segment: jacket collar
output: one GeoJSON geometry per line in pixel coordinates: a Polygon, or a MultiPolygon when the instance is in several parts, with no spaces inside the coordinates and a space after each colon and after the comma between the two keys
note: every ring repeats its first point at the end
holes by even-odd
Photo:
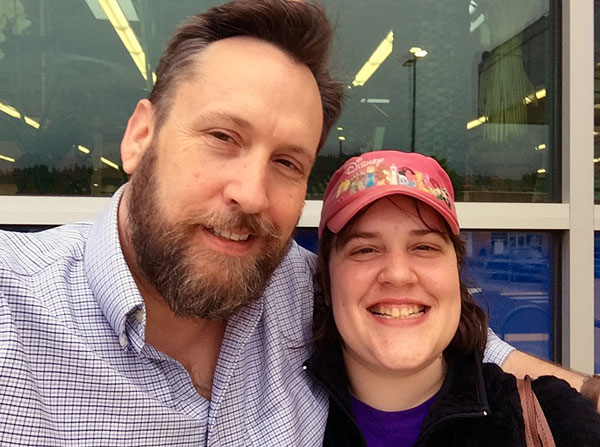
{"type": "Polygon", "coordinates": [[[305,369],[309,375],[328,391],[330,397],[336,401],[344,410],[351,412],[350,407],[350,398],[348,390],[348,381],[341,348],[338,344],[324,342],[318,344],[310,358],[304,364],[305,369]]]}
{"type": "Polygon", "coordinates": [[[451,419],[463,417],[483,417],[490,413],[482,367],[482,355],[478,353],[473,353],[463,357],[453,357],[448,360],[447,374],[441,389],[424,422],[419,439],[426,438],[433,429],[451,419]]]}
{"type": "MultiPolygon", "coordinates": [[[[489,412],[489,408],[482,369],[481,353],[475,353],[462,357],[451,358],[448,362],[447,374],[437,398],[424,422],[420,437],[427,436],[428,432],[437,425],[450,418],[459,417],[486,416],[489,412]]],[[[305,368],[309,374],[327,390],[333,402],[341,407],[347,414],[351,415],[350,398],[348,391],[348,380],[344,365],[341,347],[337,344],[325,342],[315,347],[314,353],[305,363],[305,368]]]]}

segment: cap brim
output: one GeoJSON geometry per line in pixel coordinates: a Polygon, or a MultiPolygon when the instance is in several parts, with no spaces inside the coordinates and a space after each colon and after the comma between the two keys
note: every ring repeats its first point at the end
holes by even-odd
{"type": "Polygon", "coordinates": [[[334,233],[338,233],[352,218],[357,213],[366,206],[375,201],[383,197],[391,195],[398,194],[412,197],[430,206],[441,215],[448,224],[453,234],[459,235],[459,226],[456,217],[447,207],[442,201],[433,198],[429,195],[425,194],[414,188],[405,187],[401,185],[378,186],[377,190],[369,191],[369,194],[365,194],[360,197],[353,198],[352,202],[343,207],[339,212],[330,217],[326,225],[328,229],[334,233]]]}

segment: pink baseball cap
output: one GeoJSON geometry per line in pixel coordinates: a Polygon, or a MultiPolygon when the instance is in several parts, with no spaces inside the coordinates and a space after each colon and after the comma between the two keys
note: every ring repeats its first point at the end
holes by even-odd
{"type": "Polygon", "coordinates": [[[443,217],[454,234],[460,234],[454,199],[454,191],[449,176],[435,159],[416,153],[411,153],[392,150],[384,150],[365,153],[347,160],[333,175],[326,188],[318,233],[320,238],[326,226],[332,233],[338,233],[356,213],[372,202],[389,195],[400,194],[412,197],[429,205],[443,217]]]}

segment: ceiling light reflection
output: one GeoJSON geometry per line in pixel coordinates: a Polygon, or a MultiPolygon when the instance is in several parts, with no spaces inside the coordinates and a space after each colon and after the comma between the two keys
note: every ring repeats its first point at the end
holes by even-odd
{"type": "Polygon", "coordinates": [[[0,153],[0,160],[3,160],[8,162],[15,163],[16,160],[13,158],[8,156],[2,155],[0,153]]]}
{"type": "Polygon", "coordinates": [[[526,105],[530,104],[535,101],[533,100],[535,99],[540,100],[546,97],[547,96],[547,92],[545,88],[542,88],[531,94],[527,96],[523,99],[523,103],[526,105]]]}
{"type": "Polygon", "coordinates": [[[16,108],[7,104],[0,102],[0,111],[14,118],[19,119],[23,116],[25,123],[36,129],[40,129],[40,123],[34,119],[26,115],[22,115],[16,108]]]}
{"type": "Polygon", "coordinates": [[[356,75],[352,83],[353,86],[363,86],[373,74],[391,53],[393,49],[393,37],[394,39],[393,31],[390,31],[384,40],[379,45],[356,75]]]}
{"type": "Polygon", "coordinates": [[[100,161],[105,164],[117,170],[119,170],[119,166],[115,163],[103,157],[100,157],[100,161]]]}
{"type": "MultiPolygon", "coordinates": [[[[117,1],[118,0],[97,0],[122,42],[126,48],[144,79],[147,80],[147,73],[146,56],[135,34],[131,28],[127,19],[117,1]]],[[[152,79],[155,84],[156,81],[156,75],[152,72],[152,79]]]]}
{"type": "Polygon", "coordinates": [[[486,116],[482,116],[478,118],[469,122],[466,124],[466,128],[469,130],[478,126],[488,121],[490,119],[486,116]]]}

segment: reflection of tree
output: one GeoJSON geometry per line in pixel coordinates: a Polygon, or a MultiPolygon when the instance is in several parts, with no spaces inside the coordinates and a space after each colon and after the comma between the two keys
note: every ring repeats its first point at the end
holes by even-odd
{"type": "Polygon", "coordinates": [[[85,144],[89,146],[91,138],[85,124],[78,115],[66,114],[59,120],[48,123],[46,127],[42,127],[38,130],[34,130],[27,126],[22,126],[21,134],[26,132],[30,134],[22,146],[28,150],[16,160],[13,174],[18,194],[91,195],[91,176],[93,168],[90,156],[77,150],[77,144],[85,144]]]}
{"type": "MultiPolygon", "coordinates": [[[[344,155],[340,157],[333,155],[326,155],[318,156],[308,181],[307,200],[320,200],[323,196],[328,182],[334,172],[347,160],[352,157],[359,155],[359,153],[348,155],[344,155]]],[[[453,185],[456,196],[462,195],[462,191],[464,182],[464,177],[460,175],[449,166],[446,159],[433,156],[431,157],[435,158],[449,175],[453,185]]]]}
{"type": "Polygon", "coordinates": [[[423,155],[428,155],[435,159],[440,165],[447,173],[450,178],[452,184],[454,189],[455,197],[462,197],[462,194],[465,180],[463,176],[459,175],[455,170],[450,167],[446,158],[442,158],[434,155],[425,154],[423,155]]]}
{"type": "Polygon", "coordinates": [[[334,155],[321,155],[323,156],[318,156],[309,178],[308,182],[307,195],[307,200],[321,200],[324,194],[328,182],[334,172],[348,159],[355,155],[344,155],[341,157],[334,155]]]}
{"type": "Polygon", "coordinates": [[[49,169],[47,165],[43,164],[43,160],[36,160],[36,164],[23,167],[16,167],[13,174],[17,187],[17,194],[28,195],[44,195],[48,194],[55,195],[91,195],[91,190],[90,180],[92,173],[92,167],[76,166],[70,168],[60,169],[49,169]]]}
{"type": "Polygon", "coordinates": [[[35,129],[22,122],[10,136],[16,137],[23,154],[16,160],[13,181],[17,187],[17,194],[94,195],[110,193],[126,180],[124,173],[111,168],[105,169],[100,160],[101,156],[119,163],[118,143],[127,119],[129,107],[123,107],[124,101],[129,106],[145,93],[141,90],[121,85],[116,81],[124,76],[120,66],[106,63],[97,59],[69,54],[53,57],[53,62],[47,66],[45,71],[46,89],[51,92],[39,115],[40,129],[35,129]],[[90,150],[90,154],[81,153],[77,148],[80,144],[90,150]],[[99,188],[92,189],[95,182],[99,188]],[[110,87],[111,94],[105,94],[110,87]]]}
{"type": "Polygon", "coordinates": [[[485,15],[485,24],[482,38],[490,47],[490,51],[483,54],[479,90],[479,110],[482,115],[488,117],[489,121],[500,125],[489,125],[484,127],[484,133],[487,138],[496,141],[505,141],[507,136],[525,133],[521,126],[508,126],[504,124],[527,124],[527,109],[523,99],[533,92],[534,88],[523,67],[522,48],[523,39],[521,31],[525,28],[534,8],[532,4],[537,2],[525,2],[521,0],[478,0],[477,5],[481,13],[485,15]]]}
{"type": "MultiPolygon", "coordinates": [[[[20,0],[0,0],[0,44],[6,40],[6,33],[9,32],[15,36],[20,36],[31,26],[31,21],[26,17],[23,5],[20,0]]],[[[0,48],[0,60],[4,59],[4,52],[0,48]]]]}

